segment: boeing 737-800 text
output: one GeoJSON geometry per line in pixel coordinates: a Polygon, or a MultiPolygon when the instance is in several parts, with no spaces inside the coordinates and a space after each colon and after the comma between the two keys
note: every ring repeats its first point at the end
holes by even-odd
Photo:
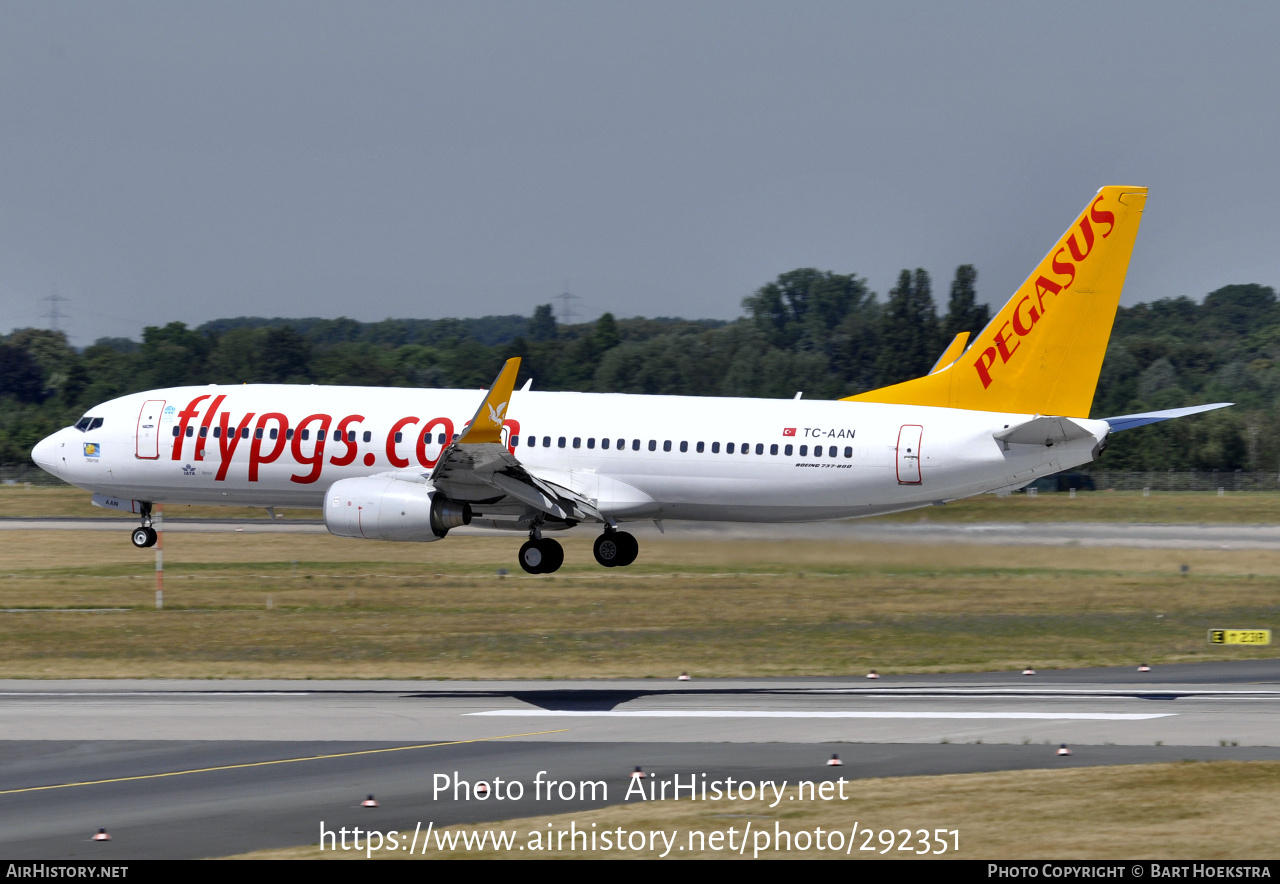
{"type": "Polygon", "coordinates": [[[627,566],[637,557],[637,542],[618,526],[628,521],[673,519],[780,522],[868,516],[1022,487],[1039,476],[1088,463],[1102,451],[1111,432],[1214,408],[1220,404],[1095,420],[1088,415],[1146,196],[1145,188],[1102,188],[1031,275],[969,347],[962,333],[927,376],[838,401],[776,400],[547,392],[514,389],[520,360],[508,360],[489,391],[261,385],[168,388],[125,396],[92,408],[79,422],[42,440],[32,452],[37,465],[94,495],[93,503],[140,514],[132,540],[142,548],[156,542],[150,516],[155,503],[322,507],[328,530],[344,537],[410,541],[439,541],[454,527],[471,524],[528,533],[518,561],[530,573],[554,572],[564,559],[561,546],[543,532],[587,522],[602,525],[594,555],[602,566],[627,566]]]}

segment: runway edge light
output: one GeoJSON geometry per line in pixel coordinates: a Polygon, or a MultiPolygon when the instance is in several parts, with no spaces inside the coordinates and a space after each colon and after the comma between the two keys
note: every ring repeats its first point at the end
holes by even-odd
{"type": "Polygon", "coordinates": [[[1067,744],[1063,743],[1056,752],[1056,756],[1068,756],[1073,755],[1067,744]]]}
{"type": "Polygon", "coordinates": [[[839,758],[838,754],[833,753],[830,759],[826,763],[827,766],[843,766],[843,761],[839,758]]]}
{"type": "Polygon", "coordinates": [[[365,800],[361,802],[360,806],[367,808],[376,808],[380,806],[373,794],[369,794],[365,800]]]}
{"type": "Polygon", "coordinates": [[[93,836],[91,840],[96,842],[101,841],[110,841],[111,837],[106,831],[105,827],[101,827],[93,836]]]}

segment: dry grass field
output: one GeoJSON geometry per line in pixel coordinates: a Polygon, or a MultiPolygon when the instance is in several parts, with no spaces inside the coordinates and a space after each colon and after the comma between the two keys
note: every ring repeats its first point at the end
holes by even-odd
{"type": "Polygon", "coordinates": [[[317,535],[167,533],[164,611],[154,610],[154,555],[113,532],[0,531],[0,677],[137,677],[454,678],[665,677],[686,670],[699,677],[862,674],[872,666],[886,673],[1070,667],[1270,656],[1271,649],[1210,648],[1205,630],[1221,626],[1274,627],[1280,616],[1280,553],[1261,551],[1168,550],[896,545],[846,542],[648,539],[635,567],[610,571],[594,565],[588,535],[564,537],[567,565],[555,575],[528,576],[513,566],[513,539],[462,537],[435,544],[374,543],[317,535]]]}
{"type": "MultiPolygon", "coordinates": [[[[568,828],[571,820],[580,828],[678,831],[674,845],[689,845],[689,831],[728,833],[732,826],[740,839],[746,826],[772,834],[776,824],[793,833],[803,830],[875,831],[869,850],[861,833],[847,854],[830,851],[762,851],[761,858],[865,858],[922,859],[909,850],[887,850],[878,833],[904,829],[959,830],[959,853],[947,852],[942,858],[983,859],[1155,859],[1234,860],[1275,858],[1280,851],[1280,805],[1274,799],[1280,787],[1280,762],[1187,762],[1168,764],[859,780],[849,783],[846,802],[785,801],[776,809],[741,801],[690,801],[623,804],[593,811],[472,826],[450,827],[449,831],[509,830],[520,834],[516,844],[528,844],[529,833],[568,828]]],[[[499,851],[429,850],[423,858],[584,858],[583,850],[499,851]]],[[[244,858],[365,859],[364,851],[324,851],[312,846],[251,853],[244,858]]],[[[737,852],[673,848],[668,858],[737,858],[737,852]]],[[[586,853],[591,858],[629,859],[659,856],[663,841],[657,840],[658,850],[586,853]]],[[[756,842],[752,836],[744,853],[750,859],[756,842]]],[[[375,857],[399,859],[406,854],[387,852],[375,857]]]]}
{"type": "MultiPolygon", "coordinates": [[[[888,521],[989,522],[1078,521],[1157,523],[1210,523],[1255,524],[1280,522],[1280,492],[1233,492],[1220,497],[1214,492],[1153,492],[1145,498],[1140,491],[1110,492],[1080,492],[1074,499],[1065,493],[1046,493],[1035,496],[1015,494],[1004,497],[984,495],[942,506],[876,518],[888,521]]],[[[129,523],[133,517],[89,505],[89,493],[67,486],[26,486],[20,485],[0,485],[0,511],[10,518],[33,517],[116,518],[129,523]]],[[[266,519],[265,510],[241,507],[169,506],[165,517],[171,518],[266,519]]],[[[277,510],[288,518],[319,519],[319,510],[277,510]]]]}

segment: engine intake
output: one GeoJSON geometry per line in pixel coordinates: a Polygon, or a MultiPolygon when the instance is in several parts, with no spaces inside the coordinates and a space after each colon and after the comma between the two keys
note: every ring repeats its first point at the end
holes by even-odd
{"type": "Polygon", "coordinates": [[[397,541],[431,542],[445,537],[451,528],[470,524],[472,515],[469,504],[450,500],[432,486],[386,477],[363,477],[342,480],[333,484],[326,493],[324,514],[327,529],[336,536],[397,541]]]}

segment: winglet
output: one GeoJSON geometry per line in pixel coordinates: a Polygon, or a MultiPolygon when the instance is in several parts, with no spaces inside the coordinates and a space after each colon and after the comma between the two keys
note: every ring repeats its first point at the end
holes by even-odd
{"type": "Polygon", "coordinates": [[[473,418],[458,440],[459,443],[502,443],[502,427],[506,412],[515,384],[521,361],[518,356],[508,360],[494,382],[473,418]]]}
{"type": "Polygon", "coordinates": [[[957,334],[929,372],[932,375],[952,365],[963,353],[970,334],[967,330],[957,334]]]}

